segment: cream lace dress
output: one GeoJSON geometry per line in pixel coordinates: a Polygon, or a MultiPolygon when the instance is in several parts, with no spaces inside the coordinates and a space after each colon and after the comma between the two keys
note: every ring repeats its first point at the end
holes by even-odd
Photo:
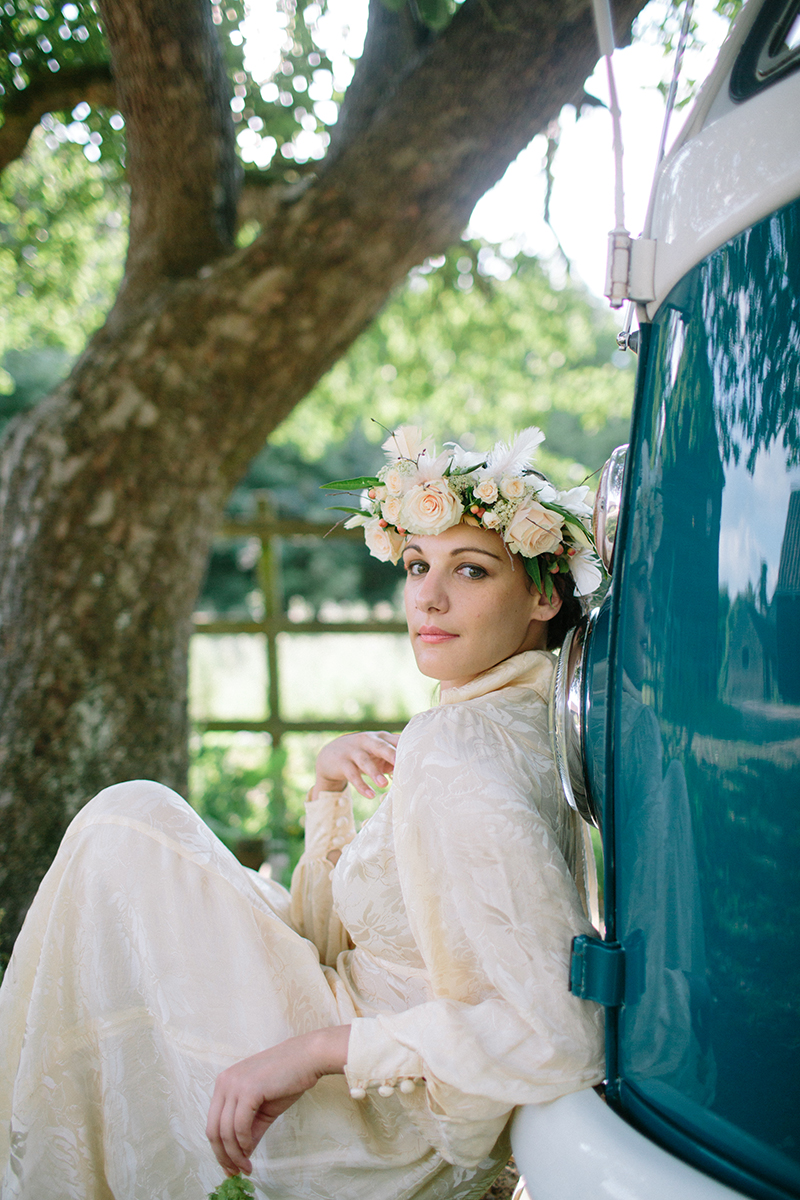
{"type": "Polygon", "coordinates": [[[183,800],[160,784],[140,780],[107,788],[77,814],[31,909],[0,993],[0,1175],[2,1200],[200,1200],[224,1178],[203,1133],[215,1076],[226,1066],[289,1036],[331,1024],[353,1023],[346,1076],[327,1076],[276,1122],[253,1155],[256,1194],[276,1200],[459,1200],[480,1195],[509,1153],[503,1132],[515,1105],[547,1101],[602,1079],[601,1022],[596,1006],[571,997],[567,985],[571,938],[590,929],[579,894],[584,888],[583,834],[557,789],[547,735],[546,704],[553,663],[550,654],[533,650],[508,660],[462,688],[446,691],[441,705],[413,719],[402,735],[393,785],[379,809],[356,836],[348,795],[324,793],[307,808],[306,848],[289,893],[240,866],[183,800]],[[334,870],[325,857],[333,847],[345,847],[334,870]]]}

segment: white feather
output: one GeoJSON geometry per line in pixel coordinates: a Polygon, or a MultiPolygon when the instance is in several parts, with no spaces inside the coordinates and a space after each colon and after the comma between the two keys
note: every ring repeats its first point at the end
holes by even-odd
{"type": "Polygon", "coordinates": [[[530,466],[536,449],[545,439],[544,433],[537,427],[531,426],[521,431],[510,445],[499,441],[493,448],[488,458],[486,472],[493,478],[498,479],[511,475],[519,475],[525,468],[530,466]]]}

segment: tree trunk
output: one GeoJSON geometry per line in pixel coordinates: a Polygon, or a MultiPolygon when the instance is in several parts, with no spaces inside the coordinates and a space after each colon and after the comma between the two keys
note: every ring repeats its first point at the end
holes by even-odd
{"type": "MultiPolygon", "coordinates": [[[[225,253],[232,226],[231,131],[219,100],[219,72],[200,0],[165,6],[158,0],[105,0],[119,100],[127,121],[132,169],[132,236],[126,279],[108,323],[95,337],[69,379],[52,397],[8,428],[0,473],[0,614],[3,652],[0,680],[0,886],[8,945],[71,817],[95,791],[122,778],[145,776],[183,790],[186,776],[186,665],[193,604],[226,496],[268,434],[347,348],[412,266],[458,238],[479,196],[497,180],[517,153],[579,90],[597,58],[588,0],[555,5],[543,0],[466,0],[444,33],[423,47],[378,105],[374,86],[364,86],[349,135],[300,196],[276,204],[270,225],[247,250],[225,253]],[[167,65],[180,117],[169,124],[151,109],[161,63],[167,65]],[[173,14],[181,7],[190,33],[178,43],[173,14]]],[[[617,14],[627,28],[643,0],[623,0],[617,14]]],[[[361,68],[373,83],[375,62],[361,68]]]]}

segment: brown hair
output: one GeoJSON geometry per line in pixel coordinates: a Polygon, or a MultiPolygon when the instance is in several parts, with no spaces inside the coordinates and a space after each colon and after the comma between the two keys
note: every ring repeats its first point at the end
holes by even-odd
{"type": "Polygon", "coordinates": [[[561,597],[562,603],[560,609],[548,623],[547,649],[556,649],[562,645],[568,631],[579,623],[583,615],[583,610],[580,600],[575,594],[575,583],[571,574],[558,574],[554,579],[555,589],[561,597]]]}

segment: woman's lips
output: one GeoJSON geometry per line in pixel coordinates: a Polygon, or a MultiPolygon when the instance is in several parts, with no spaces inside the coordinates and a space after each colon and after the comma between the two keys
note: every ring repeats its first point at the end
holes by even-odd
{"type": "Polygon", "coordinates": [[[440,643],[455,639],[458,635],[446,631],[434,626],[422,626],[418,631],[418,638],[424,642],[429,643],[440,643]]]}

